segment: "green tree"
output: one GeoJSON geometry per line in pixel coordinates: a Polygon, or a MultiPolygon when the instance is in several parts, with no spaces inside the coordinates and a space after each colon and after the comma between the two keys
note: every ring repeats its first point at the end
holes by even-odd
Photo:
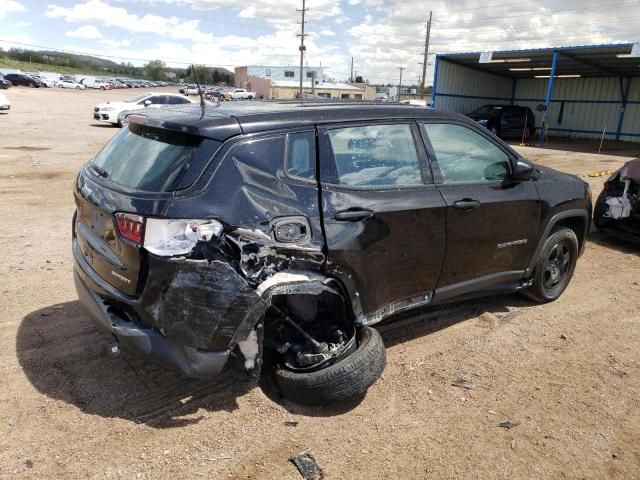
{"type": "Polygon", "coordinates": [[[144,74],[153,80],[164,80],[165,76],[164,70],[166,69],[166,65],[163,61],[158,59],[159,60],[154,60],[147,63],[144,67],[144,74]]]}

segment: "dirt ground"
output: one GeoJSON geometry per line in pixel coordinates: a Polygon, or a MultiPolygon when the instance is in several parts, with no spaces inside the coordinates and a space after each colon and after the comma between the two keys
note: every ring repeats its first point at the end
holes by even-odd
{"type": "MultiPolygon", "coordinates": [[[[361,402],[332,408],[304,408],[279,399],[267,383],[232,385],[229,378],[206,382],[183,379],[128,355],[113,360],[106,355],[106,344],[77,301],[73,285],[70,243],[73,178],[80,167],[118,130],[92,121],[92,107],[100,101],[130,96],[138,91],[86,92],[15,88],[5,92],[14,104],[11,113],[0,117],[0,478],[301,478],[288,457],[308,448],[329,479],[424,478],[513,479],[640,478],[640,247],[616,241],[593,231],[568,291],[555,303],[539,306],[515,295],[456,304],[421,313],[380,327],[387,347],[388,367],[361,402]],[[474,382],[473,390],[451,386],[460,377],[474,382]],[[498,425],[507,420],[516,425],[509,430],[498,425]]],[[[615,169],[640,151],[640,145],[622,147],[605,144],[605,155],[594,155],[597,141],[570,144],[582,153],[548,149],[522,148],[531,160],[585,177],[589,171],[615,169]]],[[[604,178],[589,179],[596,196],[604,178]]]]}

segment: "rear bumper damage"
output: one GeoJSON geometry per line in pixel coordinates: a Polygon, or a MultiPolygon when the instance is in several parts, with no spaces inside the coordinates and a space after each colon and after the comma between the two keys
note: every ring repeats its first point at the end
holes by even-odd
{"type": "Polygon", "coordinates": [[[171,342],[156,329],[131,321],[126,321],[117,315],[111,312],[107,304],[95,293],[91,291],[76,268],[74,275],[76,289],[80,300],[91,316],[98,328],[108,337],[114,338],[121,347],[143,358],[166,368],[191,377],[206,378],[215,376],[222,372],[229,358],[230,351],[207,352],[171,342]]]}
{"type": "Polygon", "coordinates": [[[334,290],[326,284],[331,280],[315,271],[287,270],[293,265],[287,261],[275,262],[271,246],[263,250],[253,242],[242,245],[239,263],[223,254],[219,248],[203,241],[198,256],[162,258],[149,254],[147,259],[148,271],[140,296],[128,295],[112,286],[94,271],[74,238],[73,249],[75,262],[74,277],[79,298],[100,330],[126,350],[164,367],[192,377],[207,378],[220,374],[228,362],[244,370],[251,376],[258,376],[262,362],[263,320],[273,298],[279,295],[310,295],[315,297],[334,290]]]}

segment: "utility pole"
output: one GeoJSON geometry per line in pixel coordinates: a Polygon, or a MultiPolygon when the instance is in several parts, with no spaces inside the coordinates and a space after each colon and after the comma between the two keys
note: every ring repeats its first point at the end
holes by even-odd
{"type": "Polygon", "coordinates": [[[353,64],[354,60],[352,56],[351,59],[351,63],[350,78],[350,82],[353,83],[354,81],[354,74],[353,76],[354,70],[354,66],[353,68],[354,62],[353,64]]]}
{"type": "Polygon", "coordinates": [[[425,99],[425,83],[427,66],[428,60],[429,48],[430,36],[430,32],[432,20],[432,11],[430,11],[429,19],[427,25],[425,44],[423,64],[422,81],[420,86],[421,92],[420,90],[421,99],[425,99]]]}
{"type": "Polygon", "coordinates": [[[304,40],[306,36],[308,36],[305,32],[305,13],[308,9],[306,7],[306,0],[302,0],[302,10],[295,10],[301,12],[301,33],[296,36],[300,36],[300,44],[299,48],[300,54],[300,78],[299,95],[301,102],[303,99],[303,77],[304,59],[304,55],[306,48],[304,45],[304,40]]]}
{"type": "Polygon", "coordinates": [[[399,79],[398,96],[398,100],[399,102],[401,97],[402,79],[402,73],[405,68],[406,67],[398,67],[398,68],[400,72],[399,79]]]}

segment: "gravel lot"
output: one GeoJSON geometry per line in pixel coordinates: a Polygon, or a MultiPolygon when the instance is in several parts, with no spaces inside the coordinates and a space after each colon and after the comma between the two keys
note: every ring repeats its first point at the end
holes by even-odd
{"type": "MultiPolygon", "coordinates": [[[[309,448],[329,479],[426,478],[593,478],[640,478],[640,248],[592,233],[571,285],[558,302],[539,307],[516,295],[456,304],[405,318],[380,328],[388,348],[388,368],[361,403],[331,408],[304,408],[278,399],[269,384],[233,384],[227,377],[210,383],[183,379],[126,355],[114,360],[105,355],[107,343],[98,333],[75,298],[69,232],[74,208],[71,190],[75,173],[118,129],[92,121],[92,107],[101,101],[131,96],[139,91],[88,92],[16,88],[5,92],[13,103],[11,113],[0,116],[0,406],[0,478],[301,478],[288,457],[309,448]],[[460,377],[474,382],[472,390],[451,386],[460,377]],[[507,420],[517,425],[510,429],[497,426],[507,420]]],[[[585,177],[592,170],[614,169],[640,153],[640,144],[597,155],[548,149],[522,148],[531,160],[585,177]]],[[[578,149],[594,151],[598,142],[580,142],[578,149]]],[[[605,179],[589,179],[597,196],[605,179]]]]}

